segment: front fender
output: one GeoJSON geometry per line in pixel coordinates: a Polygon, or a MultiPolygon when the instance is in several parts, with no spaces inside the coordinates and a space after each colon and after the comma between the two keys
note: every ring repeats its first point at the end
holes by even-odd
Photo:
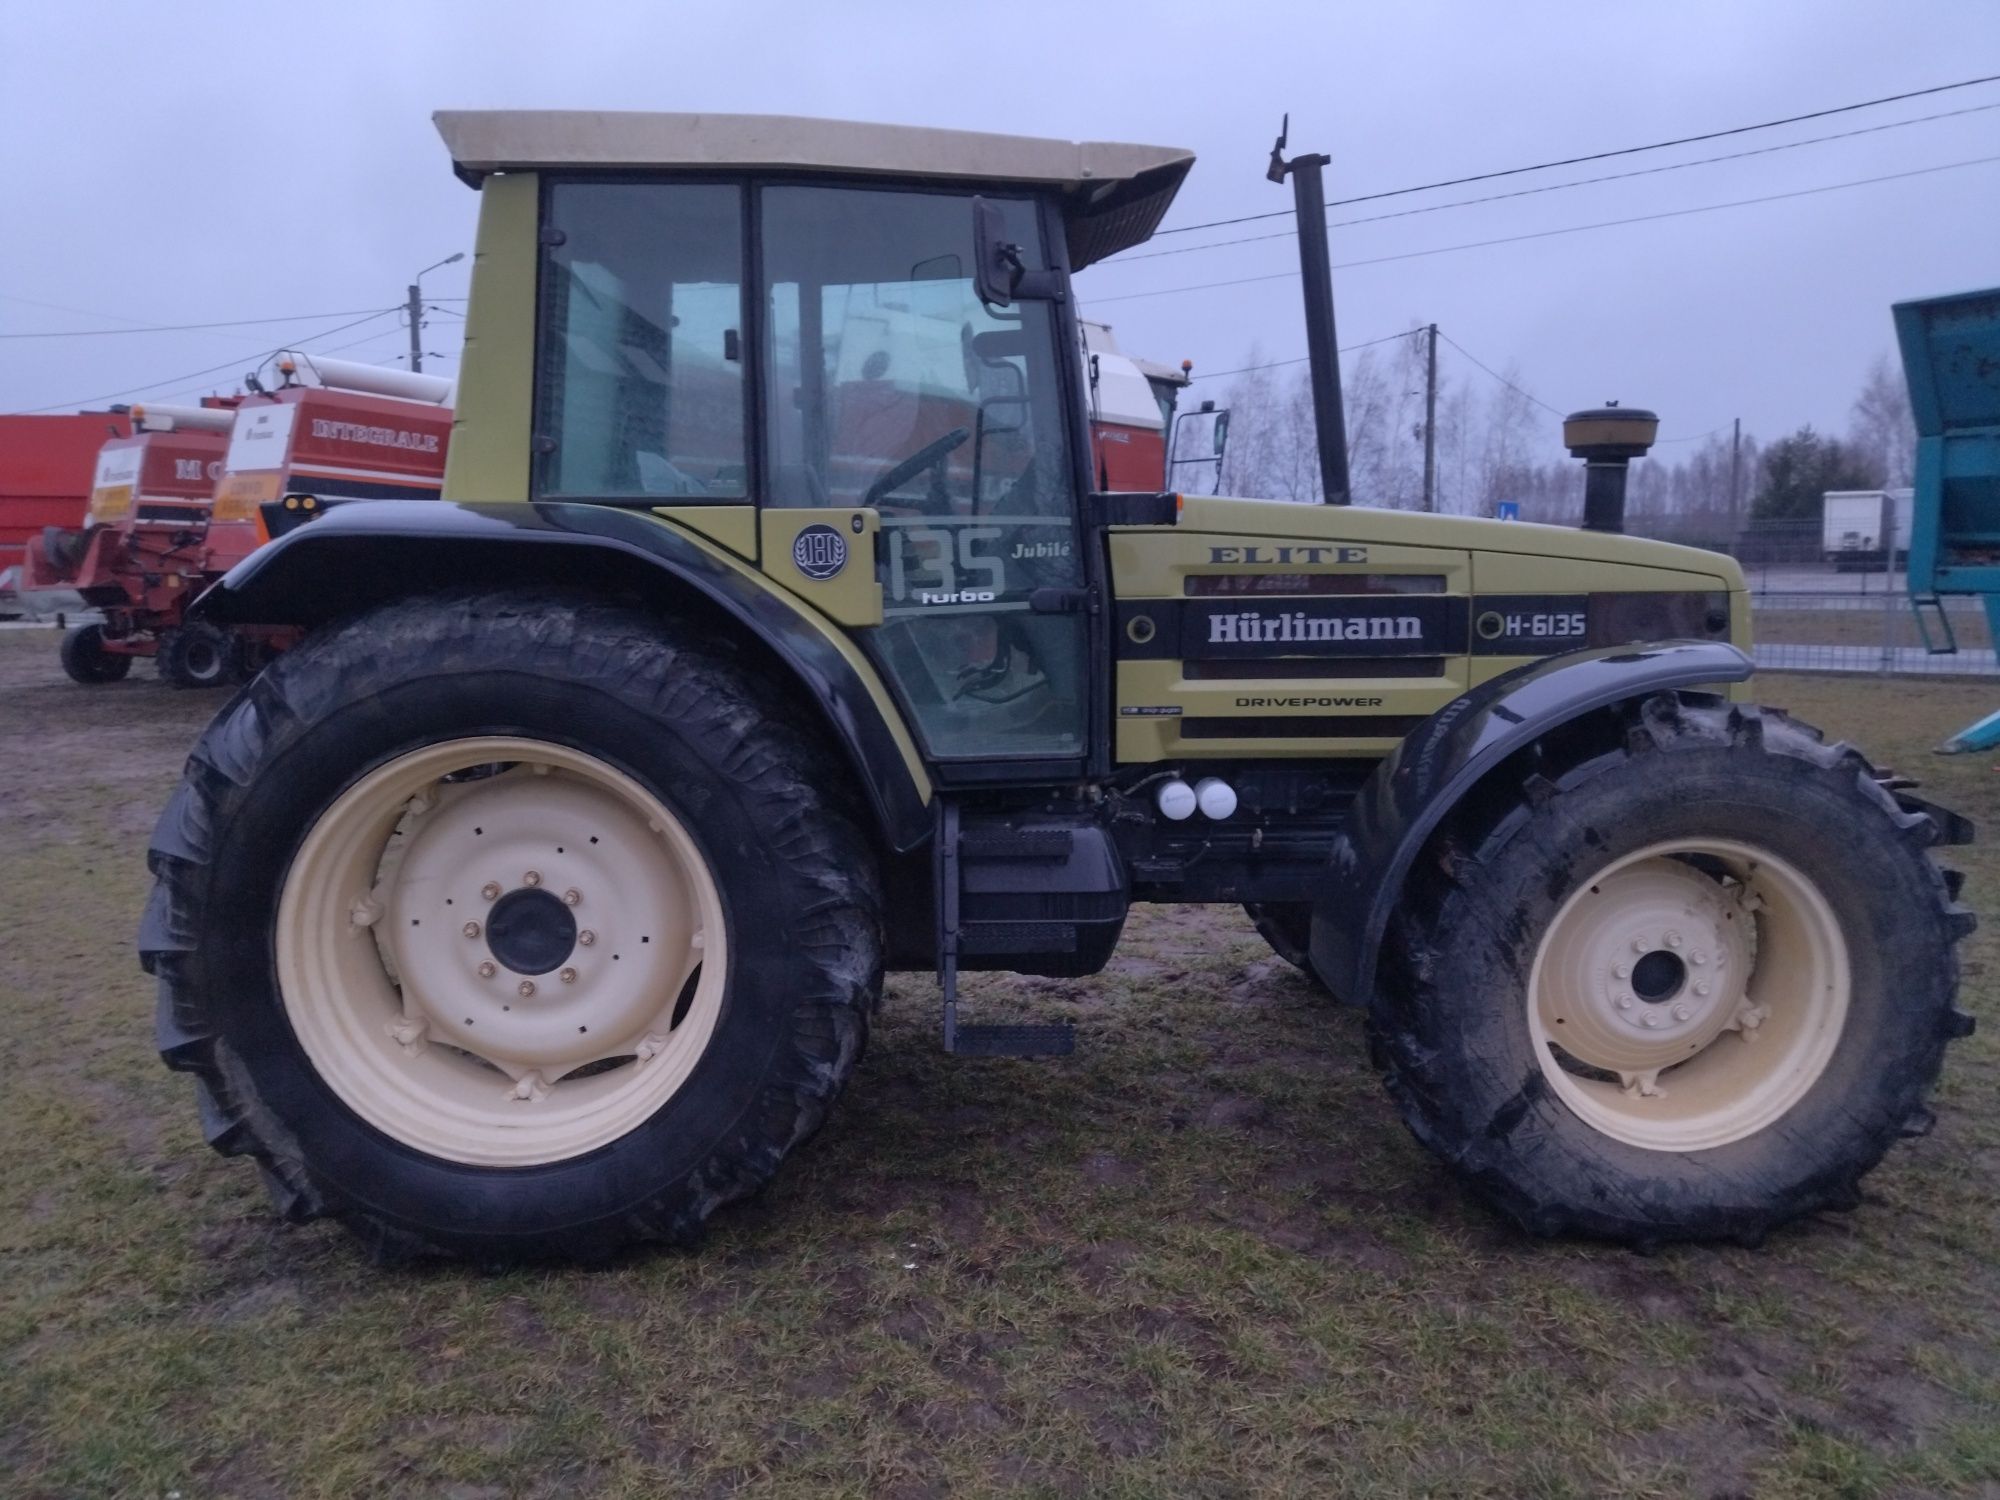
{"type": "Polygon", "coordinates": [[[907,735],[899,735],[889,699],[850,642],[746,566],[732,563],[649,515],[602,505],[393,501],[343,503],[254,551],[200,597],[190,614],[219,623],[317,625],[391,599],[462,586],[558,586],[635,595],[652,603],[710,606],[770,652],[798,683],[849,757],[888,845],[901,852],[920,845],[931,833],[930,780],[907,735]]]}
{"type": "Polygon", "coordinates": [[[1754,667],[1742,650],[1719,642],[1672,642],[1642,647],[1608,647],[1562,654],[1523,666],[1470,690],[1425,720],[1377,768],[1358,796],[1334,854],[1332,868],[1313,910],[1311,956],[1315,968],[1335,994],[1364,1007],[1372,1001],[1381,943],[1408,874],[1425,842],[1466,792],[1505,758],[1559,725],[1613,704],[1659,692],[1747,680],[1754,667]]]}

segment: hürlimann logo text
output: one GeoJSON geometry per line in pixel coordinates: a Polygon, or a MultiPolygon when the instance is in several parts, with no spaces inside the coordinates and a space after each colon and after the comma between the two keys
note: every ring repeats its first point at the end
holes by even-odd
{"type": "Polygon", "coordinates": [[[1318,643],[1348,641],[1422,640],[1422,619],[1413,615],[1386,615],[1343,617],[1317,617],[1298,612],[1247,611],[1209,616],[1209,644],[1280,643],[1318,643]]]}

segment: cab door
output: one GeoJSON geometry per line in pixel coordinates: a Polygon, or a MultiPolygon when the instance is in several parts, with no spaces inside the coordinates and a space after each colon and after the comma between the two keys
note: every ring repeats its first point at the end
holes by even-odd
{"type": "MultiPolygon", "coordinates": [[[[1031,301],[996,311],[974,290],[971,195],[824,184],[771,184],[758,189],[764,568],[809,599],[834,597],[859,574],[880,589],[879,624],[846,614],[933,761],[1016,765],[1024,774],[1084,755],[1087,736],[1086,615],[1070,607],[1085,582],[1065,411],[1055,304],[1031,301]]],[[[1031,266],[1045,263],[1036,207],[1030,199],[994,199],[1031,266]]]]}

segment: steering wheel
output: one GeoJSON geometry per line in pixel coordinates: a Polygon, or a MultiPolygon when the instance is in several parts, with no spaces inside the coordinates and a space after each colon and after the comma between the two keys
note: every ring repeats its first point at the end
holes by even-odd
{"type": "MultiPolygon", "coordinates": [[[[946,457],[970,439],[970,428],[957,427],[929,443],[915,453],[902,460],[872,483],[864,494],[861,504],[865,507],[876,507],[889,493],[924,471],[939,466],[946,457]]],[[[942,511],[944,498],[940,486],[934,485],[929,509],[942,511]]]]}

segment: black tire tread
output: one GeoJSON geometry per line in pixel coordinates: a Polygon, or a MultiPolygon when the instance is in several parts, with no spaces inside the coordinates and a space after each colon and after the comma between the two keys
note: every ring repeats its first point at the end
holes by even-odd
{"type": "Polygon", "coordinates": [[[864,1049],[882,978],[881,907],[875,857],[850,812],[859,792],[828,784],[824,768],[839,762],[815,743],[771,685],[751,680],[690,628],[608,604],[553,593],[433,597],[394,604],[333,627],[319,640],[283,655],[222,709],[190,754],[182,781],[158,821],[147,859],[155,880],[138,939],[142,965],[157,978],[156,1043],[168,1068],[193,1074],[205,1137],[219,1154],[254,1158],[280,1216],[295,1224],[323,1217],[339,1220],[384,1261],[461,1257],[494,1263],[543,1259],[598,1260],[636,1242],[692,1243],[713,1210],[761,1189],[788,1153],[816,1133],[864,1049]],[[419,1233],[376,1216],[314,1173],[301,1146],[260,1099],[193,980],[215,834],[233,801],[279,746],[346,701],[342,680],[379,660],[428,658],[439,673],[450,672],[452,644],[484,629],[524,627],[547,664],[590,668],[644,688],[651,712],[699,722],[726,741],[727,771],[774,813],[783,830],[782,855],[820,894],[793,938],[801,970],[789,1058],[773,1069],[755,1104],[684,1187],[633,1206],[619,1221],[555,1229],[536,1241],[486,1245],[419,1233]]]}
{"type": "MultiPolygon", "coordinates": [[[[1843,773],[1858,818],[1878,818],[1912,850],[1930,850],[1939,834],[1930,816],[1901,806],[1860,751],[1782,713],[1694,692],[1657,695],[1606,714],[1595,735],[1565,736],[1563,763],[1551,762],[1544,748],[1500,767],[1471,793],[1432,839],[1416,863],[1385,937],[1378,1001],[1369,1016],[1370,1050],[1396,1107],[1412,1134],[1471,1186],[1475,1193],[1526,1232],[1540,1237],[1585,1236],[1650,1247],[1679,1238],[1723,1238],[1754,1245],[1775,1227],[1818,1211],[1851,1209],[1860,1203],[1859,1183],[1898,1139],[1927,1133],[1934,1119],[1926,1101],[1941,1068],[1947,1042],[1972,1031],[1973,1017],[1947,1002],[1920,1062],[1897,1080],[1898,1104],[1839,1166],[1766,1203],[1734,1205],[1727,1218],[1693,1231],[1609,1214],[1590,1202],[1529,1194],[1502,1169],[1484,1136],[1459,1133],[1423,1084],[1424,1045],[1407,1027],[1387,1019],[1380,996],[1401,994],[1406,1015],[1432,1005],[1439,948],[1432,939],[1470,874],[1521,832],[1552,785],[1566,785],[1619,761],[1696,744],[1754,746],[1769,754],[1793,757],[1825,772],[1843,773]]],[[[1958,876],[1927,858],[1935,918],[1945,937],[1946,993],[1957,992],[1956,944],[1977,924],[1973,913],[1957,902],[1958,876]]]]}
{"type": "Polygon", "coordinates": [[[73,626],[64,632],[59,649],[61,664],[71,680],[83,685],[99,685],[121,680],[128,675],[132,660],[130,655],[104,650],[104,631],[102,625],[73,626]]]}

